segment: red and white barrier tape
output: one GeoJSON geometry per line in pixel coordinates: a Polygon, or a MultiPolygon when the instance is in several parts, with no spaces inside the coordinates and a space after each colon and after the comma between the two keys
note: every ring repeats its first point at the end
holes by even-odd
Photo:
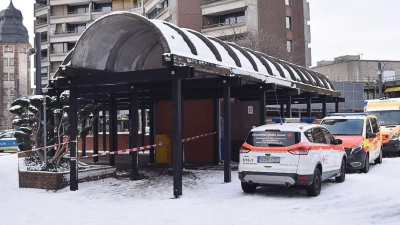
{"type": "Polygon", "coordinates": [[[109,151],[102,153],[95,154],[86,156],[81,156],[77,158],[79,159],[90,158],[102,156],[109,155],[116,155],[122,153],[132,152],[137,151],[146,150],[157,146],[157,144],[153,144],[155,145],[150,145],[134,148],[125,149],[123,150],[109,151]]]}
{"type": "Polygon", "coordinates": [[[70,141],[72,142],[67,142],[53,145],[40,147],[41,148],[36,148],[28,150],[22,151],[11,152],[7,152],[3,154],[0,155],[0,156],[11,155],[21,153],[26,153],[38,151],[43,150],[47,148],[56,147],[54,146],[64,145],[75,141],[70,141]]]}
{"type": "Polygon", "coordinates": [[[197,136],[195,136],[188,138],[182,139],[182,142],[184,142],[197,139],[203,137],[214,134],[218,133],[217,132],[213,132],[211,133],[205,134],[197,136]]]}

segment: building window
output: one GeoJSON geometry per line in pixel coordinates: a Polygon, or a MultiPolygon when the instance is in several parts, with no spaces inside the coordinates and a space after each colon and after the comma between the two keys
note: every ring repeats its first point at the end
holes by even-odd
{"type": "Polygon", "coordinates": [[[3,94],[6,96],[8,96],[8,89],[7,88],[3,88],[3,94]]]}
{"type": "Polygon", "coordinates": [[[3,107],[4,111],[6,111],[8,110],[8,105],[9,104],[5,103],[3,105],[4,109],[3,107]]]}
{"type": "Polygon", "coordinates": [[[286,16],[286,29],[292,29],[292,18],[288,16],[286,16]]]}
{"type": "Polygon", "coordinates": [[[26,49],[27,48],[24,47],[20,48],[20,53],[26,53],[26,49]]]}
{"type": "Polygon", "coordinates": [[[8,81],[8,73],[4,73],[3,76],[3,81],[8,81]]]}
{"type": "Polygon", "coordinates": [[[86,25],[85,23],[83,24],[68,24],[68,33],[81,33],[86,29],[86,25]]]}
{"type": "Polygon", "coordinates": [[[292,40],[287,40],[287,52],[290,52],[288,53],[292,52],[292,40]]]}
{"type": "Polygon", "coordinates": [[[224,15],[220,16],[220,23],[227,24],[232,24],[245,22],[245,12],[243,11],[241,12],[240,12],[224,15]]]}
{"type": "Polygon", "coordinates": [[[8,66],[8,59],[6,58],[3,59],[3,64],[4,66],[8,66]]]}
{"type": "Polygon", "coordinates": [[[14,66],[14,58],[10,58],[9,63],[10,66],[14,66]]]}
{"type": "Polygon", "coordinates": [[[94,11],[105,12],[111,12],[112,10],[112,4],[110,3],[106,3],[104,4],[95,4],[94,7],[94,11]]]}
{"type": "Polygon", "coordinates": [[[68,14],[81,14],[88,13],[89,11],[89,5],[79,5],[81,6],[77,5],[79,6],[68,6],[68,14]]]}
{"type": "Polygon", "coordinates": [[[13,52],[13,48],[8,46],[5,46],[4,48],[4,52],[11,52],[12,53],[13,52]]]}
{"type": "Polygon", "coordinates": [[[10,74],[9,79],[10,81],[14,81],[15,79],[14,73],[10,73],[9,76],[10,74]]]}
{"type": "Polygon", "coordinates": [[[10,95],[13,96],[15,95],[15,89],[14,88],[10,88],[10,95]]]}
{"type": "Polygon", "coordinates": [[[291,0],[285,0],[285,5],[290,6],[291,4],[291,0]]]}

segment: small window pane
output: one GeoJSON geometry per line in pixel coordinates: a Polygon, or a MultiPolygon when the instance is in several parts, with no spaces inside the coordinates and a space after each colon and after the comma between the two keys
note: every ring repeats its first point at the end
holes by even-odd
{"type": "Polygon", "coordinates": [[[8,73],[4,73],[3,76],[3,81],[8,81],[8,73]]]}
{"type": "Polygon", "coordinates": [[[11,47],[5,46],[4,48],[4,52],[13,52],[13,48],[11,47]]]}
{"type": "Polygon", "coordinates": [[[285,0],[285,5],[290,6],[291,4],[291,0],[285,0]]]}
{"type": "Polygon", "coordinates": [[[10,58],[9,63],[10,66],[14,66],[14,58],[10,58]]]}
{"type": "Polygon", "coordinates": [[[292,29],[292,21],[291,17],[286,16],[286,29],[292,29]]]}
{"type": "Polygon", "coordinates": [[[14,81],[15,79],[14,73],[10,73],[9,76],[10,74],[9,79],[10,81],[14,81]]]}
{"type": "Polygon", "coordinates": [[[8,66],[8,59],[6,58],[4,59],[3,60],[3,64],[4,66],[8,66]]]}
{"type": "Polygon", "coordinates": [[[288,53],[292,52],[292,41],[291,40],[287,40],[287,52],[290,52],[288,53]]]}

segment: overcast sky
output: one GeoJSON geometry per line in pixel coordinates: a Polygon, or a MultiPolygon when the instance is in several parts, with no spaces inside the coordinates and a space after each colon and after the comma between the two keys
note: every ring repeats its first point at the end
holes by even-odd
{"type": "MultiPolygon", "coordinates": [[[[324,60],[331,60],[335,57],[350,54],[355,55],[362,54],[362,59],[400,60],[400,21],[399,16],[400,4],[400,0],[308,0],[310,5],[311,45],[313,66],[315,66],[317,61],[324,60]]],[[[24,20],[24,24],[27,28],[30,36],[31,44],[33,44],[33,6],[34,0],[13,0],[14,6],[23,12],[24,20]]],[[[3,10],[9,5],[9,0],[0,0],[0,9],[3,10]]]]}

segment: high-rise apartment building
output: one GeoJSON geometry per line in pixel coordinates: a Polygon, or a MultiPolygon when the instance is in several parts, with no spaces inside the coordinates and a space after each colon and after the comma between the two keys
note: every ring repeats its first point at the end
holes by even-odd
{"type": "MultiPolygon", "coordinates": [[[[243,40],[253,34],[250,39],[263,40],[257,42],[263,50],[265,46],[282,49],[275,56],[284,55],[289,57],[283,59],[308,68],[311,64],[311,52],[308,46],[310,42],[310,31],[308,23],[309,17],[309,9],[307,0],[89,0],[35,0],[35,32],[40,32],[41,38],[42,86],[47,85],[49,77],[53,75],[68,51],[73,48],[81,33],[93,20],[113,11],[131,11],[146,16],[147,18],[165,20],[182,27],[196,30],[205,34],[227,40],[243,40]]],[[[273,56],[271,52],[265,52],[273,56]]]]}
{"type": "Polygon", "coordinates": [[[0,130],[8,129],[12,128],[12,122],[14,115],[9,112],[11,102],[17,98],[30,95],[31,93],[30,66],[30,60],[26,53],[27,50],[31,47],[27,30],[22,23],[23,17],[20,11],[14,7],[11,0],[8,7],[0,12],[0,89],[1,87],[0,94],[0,130]]]}

